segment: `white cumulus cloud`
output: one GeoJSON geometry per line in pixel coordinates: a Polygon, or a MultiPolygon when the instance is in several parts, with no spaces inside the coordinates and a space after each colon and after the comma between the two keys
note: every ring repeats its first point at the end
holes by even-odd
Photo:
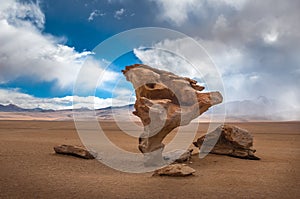
{"type": "Polygon", "coordinates": [[[120,20],[122,15],[125,13],[125,9],[124,8],[120,8],[122,9],[115,11],[114,17],[119,20],[120,20]]]}
{"type": "Polygon", "coordinates": [[[107,13],[102,13],[98,10],[93,10],[95,11],[91,12],[88,18],[88,21],[93,21],[95,17],[101,16],[100,17],[107,15],[105,14],[107,13]]]}
{"type": "Polygon", "coordinates": [[[20,92],[18,89],[10,90],[4,89],[0,89],[0,103],[5,105],[12,104],[16,105],[22,108],[30,109],[37,108],[58,110],[69,109],[73,109],[73,101],[74,103],[74,108],[83,108],[96,109],[108,107],[113,106],[122,106],[127,105],[133,101],[126,97],[106,98],[101,98],[94,96],[67,96],[63,97],[45,98],[40,98],[20,92]]]}
{"type": "Polygon", "coordinates": [[[212,0],[208,1],[204,0],[149,0],[157,4],[157,6],[160,10],[159,15],[159,17],[161,20],[169,22],[177,26],[180,26],[186,22],[189,21],[190,18],[195,17],[199,17],[204,16],[204,18],[210,14],[206,12],[203,8],[204,6],[215,7],[219,7],[226,6],[231,7],[234,9],[238,10],[242,9],[247,0],[241,0],[237,1],[233,0],[212,0]]]}
{"type": "MultiPolygon", "coordinates": [[[[62,38],[58,38],[42,32],[45,21],[45,17],[38,4],[30,2],[31,3],[22,3],[10,0],[11,1],[1,1],[0,6],[0,72],[0,83],[4,83],[15,80],[20,77],[28,77],[35,82],[55,82],[58,89],[71,89],[82,65],[88,56],[92,54],[92,53],[88,51],[78,52],[72,47],[62,44],[62,38]]],[[[95,60],[89,63],[88,63],[93,71],[89,74],[101,74],[101,63],[95,60]]],[[[106,81],[113,81],[116,75],[113,71],[107,74],[106,81]]],[[[89,85],[88,80],[85,84],[89,85]]]]}

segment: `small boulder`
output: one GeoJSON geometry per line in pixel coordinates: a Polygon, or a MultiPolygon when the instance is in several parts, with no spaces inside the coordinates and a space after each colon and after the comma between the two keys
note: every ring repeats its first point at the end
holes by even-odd
{"type": "Polygon", "coordinates": [[[195,148],[194,147],[192,153],[191,151],[191,156],[194,156],[199,155],[200,151],[198,147],[195,148]]]}
{"type": "Polygon", "coordinates": [[[247,131],[243,129],[239,128],[235,126],[225,125],[221,125],[216,129],[208,134],[201,137],[195,142],[193,144],[197,147],[201,148],[203,144],[205,139],[206,139],[204,150],[206,148],[210,149],[212,144],[216,143],[213,141],[217,140],[217,143],[213,147],[211,151],[206,151],[215,154],[226,155],[234,157],[246,159],[258,160],[261,159],[253,154],[257,151],[252,148],[253,144],[253,136],[247,131]]]}
{"type": "Polygon", "coordinates": [[[54,147],[54,151],[58,154],[69,155],[81,158],[88,159],[94,159],[96,154],[94,154],[94,156],[87,150],[80,147],[69,145],[59,145],[54,147]]]}
{"type": "Polygon", "coordinates": [[[164,160],[165,160],[178,163],[182,163],[190,160],[192,155],[193,149],[190,149],[186,150],[178,150],[172,151],[168,153],[163,156],[164,160]]]}
{"type": "Polygon", "coordinates": [[[185,176],[194,175],[192,174],[196,172],[195,171],[194,169],[190,167],[185,164],[180,164],[176,163],[178,164],[172,164],[154,171],[153,177],[154,176],[166,176],[181,177],[185,176]]]}

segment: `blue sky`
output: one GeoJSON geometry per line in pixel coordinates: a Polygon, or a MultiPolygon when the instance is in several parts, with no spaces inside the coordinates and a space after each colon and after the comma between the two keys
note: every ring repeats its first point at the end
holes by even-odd
{"type": "MultiPolygon", "coordinates": [[[[185,0],[147,0],[143,1],[125,0],[70,0],[66,1],[56,0],[47,1],[43,0],[36,1],[20,0],[3,0],[0,4],[0,104],[13,103],[26,108],[39,107],[57,109],[70,108],[74,83],[82,65],[87,64],[95,76],[103,72],[103,65],[109,60],[85,62],[86,58],[95,56],[92,51],[100,43],[121,32],[135,28],[150,27],[156,27],[167,28],[181,32],[192,38],[205,48],[214,63],[222,78],[227,101],[255,99],[261,96],[276,100],[282,104],[283,108],[296,109],[300,108],[300,94],[298,88],[300,84],[300,61],[298,53],[300,52],[300,26],[298,22],[300,15],[297,9],[300,2],[291,0],[284,1],[218,0],[185,0]]],[[[147,49],[135,48],[129,53],[121,57],[112,64],[105,76],[102,87],[96,90],[96,97],[97,107],[111,106],[112,99],[116,99],[116,104],[123,105],[128,103],[128,95],[132,95],[130,84],[125,82],[120,70],[126,65],[137,63],[144,63],[156,67],[163,66],[172,71],[178,71],[187,76],[201,80],[199,76],[194,73],[191,67],[175,56],[158,50],[158,48],[172,49],[176,52],[184,51],[189,52],[199,66],[206,65],[205,58],[192,51],[182,39],[170,39],[153,43],[153,49],[147,49]],[[120,86],[117,93],[111,96],[116,85],[120,86]]],[[[212,78],[209,66],[200,69],[204,79],[212,78]]],[[[86,106],[85,101],[89,96],[84,95],[82,99],[82,106],[86,106]]],[[[85,85],[89,86],[88,73],[85,85]]]]}

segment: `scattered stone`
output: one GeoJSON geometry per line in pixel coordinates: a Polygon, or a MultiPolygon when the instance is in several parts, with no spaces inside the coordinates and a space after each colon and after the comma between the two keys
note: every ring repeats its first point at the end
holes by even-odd
{"type": "Polygon", "coordinates": [[[194,169],[190,167],[185,164],[180,164],[176,163],[178,164],[172,164],[165,167],[159,169],[155,171],[154,172],[153,176],[168,176],[181,177],[185,176],[194,175],[192,174],[196,172],[195,171],[194,169]]]}
{"type": "Polygon", "coordinates": [[[97,154],[93,154],[93,155],[88,151],[87,150],[80,147],[69,145],[59,145],[54,147],[54,151],[58,154],[69,155],[86,159],[94,159],[96,155],[97,154]]]}
{"type": "Polygon", "coordinates": [[[205,152],[209,152],[214,154],[227,155],[239,158],[255,160],[261,159],[253,154],[257,151],[252,148],[253,144],[253,136],[246,130],[239,128],[235,126],[225,125],[221,125],[216,129],[208,134],[201,137],[195,142],[193,144],[197,147],[201,148],[206,138],[205,145],[202,149],[205,152]],[[217,140],[216,144],[214,146],[211,151],[208,151],[215,142],[217,140]]]}
{"type": "Polygon", "coordinates": [[[191,150],[193,150],[191,154],[191,156],[194,156],[199,155],[200,151],[198,147],[193,149],[191,150]]]}
{"type": "Polygon", "coordinates": [[[187,125],[194,119],[206,111],[212,106],[221,103],[223,99],[221,94],[217,92],[201,93],[204,87],[197,85],[197,81],[185,77],[181,77],[169,72],[153,68],[149,66],[140,64],[136,64],[131,66],[126,66],[125,70],[122,71],[128,81],[132,83],[136,93],[135,110],[133,113],[141,119],[144,127],[144,132],[140,135],[139,142],[139,149],[145,156],[145,165],[158,165],[163,161],[162,152],[164,148],[163,139],[174,129],[179,126],[187,125]]]}
{"type": "Polygon", "coordinates": [[[165,160],[173,162],[182,163],[190,160],[192,155],[193,149],[188,149],[190,150],[178,150],[172,151],[168,153],[163,157],[164,159],[165,160]]]}

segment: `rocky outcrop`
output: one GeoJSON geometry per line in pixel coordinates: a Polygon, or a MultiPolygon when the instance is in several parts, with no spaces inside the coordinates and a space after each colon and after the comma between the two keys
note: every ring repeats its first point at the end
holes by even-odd
{"type": "Polygon", "coordinates": [[[153,176],[167,176],[182,177],[186,176],[193,175],[194,172],[195,174],[195,170],[192,168],[184,164],[172,164],[157,170],[155,170],[153,176]]]}
{"type": "Polygon", "coordinates": [[[54,151],[59,154],[68,155],[69,155],[86,159],[94,159],[95,153],[94,156],[88,151],[80,147],[69,145],[59,145],[54,147],[54,151]]]}
{"type": "Polygon", "coordinates": [[[206,111],[212,106],[222,102],[222,96],[219,92],[201,93],[204,87],[197,85],[197,81],[191,79],[186,77],[181,77],[169,72],[153,68],[146,65],[136,64],[131,66],[126,66],[125,70],[122,71],[128,81],[132,82],[136,94],[135,111],[132,113],[140,118],[144,126],[144,130],[139,139],[139,149],[145,156],[145,164],[155,165],[156,164],[160,165],[160,162],[163,161],[162,155],[162,151],[164,147],[163,140],[172,130],[179,126],[186,125],[206,111]]]}
{"type": "Polygon", "coordinates": [[[208,145],[202,149],[206,150],[204,149],[213,147],[211,151],[206,151],[215,154],[226,155],[246,159],[259,160],[259,158],[253,154],[257,151],[251,147],[253,147],[253,136],[247,131],[243,129],[239,128],[235,126],[226,125],[222,125],[213,131],[199,138],[194,144],[195,146],[201,148],[202,144],[203,145],[205,138],[206,140],[205,144],[208,145]],[[212,146],[208,146],[212,143],[213,145],[217,139],[216,145],[212,146]]]}

